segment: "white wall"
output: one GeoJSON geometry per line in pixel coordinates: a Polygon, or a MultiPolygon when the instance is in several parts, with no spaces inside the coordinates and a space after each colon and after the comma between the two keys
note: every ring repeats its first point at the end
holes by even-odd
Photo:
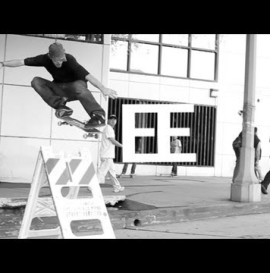
{"type": "MultiPolygon", "coordinates": [[[[32,88],[30,85],[31,80],[36,76],[52,79],[50,74],[43,67],[31,67],[24,66],[16,68],[10,68],[6,67],[0,71],[0,104],[1,108],[0,117],[0,181],[19,182],[31,182],[40,146],[45,145],[51,145],[55,151],[63,150],[67,153],[77,153],[82,148],[87,148],[92,155],[95,165],[98,161],[99,140],[91,139],[86,140],[82,137],[84,132],[74,127],[64,126],[60,127],[56,124],[59,120],[54,116],[54,110],[50,108],[32,88]]],[[[109,56],[110,38],[105,35],[105,45],[62,40],[59,40],[63,45],[67,53],[72,54],[85,68],[105,85],[108,85],[109,63],[109,56]]],[[[54,39],[34,37],[20,35],[0,34],[0,60],[22,59],[48,52],[48,46],[56,40],[54,39]]],[[[67,104],[74,110],[74,117],[84,120],[90,119],[84,109],[79,102],[71,102],[67,104]]],[[[94,96],[107,112],[107,103],[100,94],[97,89],[88,83],[88,88],[94,92],[94,96]]]]}
{"type": "MultiPolygon", "coordinates": [[[[105,84],[118,91],[119,97],[124,97],[172,101],[217,106],[216,142],[215,151],[215,166],[210,168],[198,167],[178,167],[178,174],[183,175],[232,176],[235,160],[234,152],[231,145],[234,138],[238,135],[242,128],[242,119],[237,113],[243,106],[245,61],[245,49],[246,35],[221,35],[219,61],[219,78],[217,83],[123,73],[109,72],[110,52],[110,35],[105,35],[105,43],[102,45],[60,40],[67,52],[73,54],[78,61],[91,73],[105,84]],[[218,98],[210,98],[209,93],[211,88],[219,89],[218,98]]],[[[30,86],[30,82],[35,75],[50,79],[51,77],[44,68],[32,67],[20,67],[18,68],[5,68],[0,71],[0,181],[21,182],[31,182],[40,145],[52,145],[54,149],[74,153],[85,146],[92,154],[93,159],[97,165],[98,157],[99,141],[92,139],[85,140],[82,136],[83,132],[76,128],[68,127],[59,127],[53,110],[46,104],[42,100],[30,86]]],[[[261,100],[256,103],[255,123],[258,128],[258,133],[262,143],[263,155],[261,165],[264,174],[269,170],[270,136],[270,50],[270,35],[257,35],[257,60],[256,97],[261,100]]],[[[19,59],[40,54],[47,52],[49,44],[56,40],[52,39],[19,35],[0,34],[0,60],[19,59]]],[[[147,166],[137,165],[136,174],[157,174],[170,172],[170,167],[158,166],[147,166]]],[[[68,105],[74,109],[74,117],[84,120],[89,118],[79,102],[72,102],[68,105]]],[[[93,92],[98,102],[107,110],[107,103],[95,87],[87,85],[93,92]]],[[[122,164],[117,164],[117,171],[121,172],[122,164]]]]}
{"type": "MultiPolygon", "coordinates": [[[[235,156],[232,147],[232,142],[242,129],[242,119],[237,112],[243,108],[245,65],[246,34],[234,35],[221,35],[220,40],[219,69],[218,82],[214,83],[162,77],[136,75],[112,72],[110,74],[110,86],[118,91],[121,96],[126,97],[172,101],[217,106],[217,113],[215,157],[215,165],[213,168],[197,167],[178,167],[178,173],[181,175],[195,175],[218,176],[231,177],[232,175],[235,163],[235,156]],[[218,98],[210,98],[209,93],[211,88],[218,89],[218,98]]],[[[256,104],[255,124],[258,128],[258,133],[262,143],[263,154],[262,155],[261,166],[264,174],[269,170],[269,157],[270,149],[269,145],[270,131],[270,106],[270,50],[270,35],[257,35],[257,62],[256,93],[257,99],[261,99],[256,104]]],[[[155,167],[143,166],[145,172],[153,174],[158,174],[162,172],[170,173],[170,168],[167,167],[161,171],[161,167],[155,167]]],[[[116,167],[121,171],[122,163],[116,167]]],[[[139,175],[140,170],[136,171],[139,175]]]]}
{"type": "MultiPolygon", "coordinates": [[[[126,73],[110,72],[110,79],[109,86],[117,91],[120,97],[125,97],[147,99],[165,101],[192,103],[197,104],[210,105],[214,106],[218,105],[218,99],[210,97],[210,89],[219,87],[217,83],[201,81],[191,81],[189,80],[152,76],[128,74],[126,73]]],[[[203,176],[201,175],[214,176],[215,174],[215,168],[208,167],[204,168],[200,167],[186,167],[182,166],[178,168],[178,175],[196,175],[203,176]]],[[[169,174],[171,170],[171,167],[143,165],[144,166],[138,165],[136,169],[136,174],[158,175],[162,173],[169,174]]],[[[122,169],[123,164],[116,164],[117,172],[120,173],[122,169]]],[[[130,170],[128,168],[127,174],[130,170]]]]}

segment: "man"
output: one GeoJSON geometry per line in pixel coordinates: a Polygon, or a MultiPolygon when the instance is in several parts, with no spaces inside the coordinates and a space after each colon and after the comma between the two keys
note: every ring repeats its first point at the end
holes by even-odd
{"type": "Polygon", "coordinates": [[[255,149],[255,173],[260,183],[263,179],[263,176],[259,162],[261,159],[262,151],[260,138],[259,140],[257,133],[258,130],[256,126],[255,128],[255,133],[254,138],[256,138],[255,149]]]}
{"type": "MultiPolygon", "coordinates": [[[[260,162],[262,152],[261,147],[261,142],[258,136],[257,132],[258,130],[256,126],[254,129],[254,147],[255,151],[254,168],[255,174],[259,181],[263,181],[263,177],[259,163],[259,160],[260,162]]],[[[232,145],[236,156],[236,163],[233,175],[232,182],[234,182],[236,177],[239,170],[240,164],[240,154],[242,143],[242,132],[241,132],[238,137],[234,140],[232,145]]],[[[262,184],[262,191],[264,194],[264,188],[262,184]]]]}
{"type": "MultiPolygon", "coordinates": [[[[178,139],[175,135],[174,137],[173,135],[172,140],[170,144],[170,152],[173,153],[181,153],[182,149],[182,145],[180,139],[178,139]]],[[[172,176],[177,176],[177,162],[173,162],[172,166],[171,175],[172,176]]]]}
{"type": "Polygon", "coordinates": [[[115,157],[115,146],[122,148],[122,144],[115,140],[115,135],[114,128],[117,122],[117,119],[115,115],[110,115],[108,119],[108,123],[104,129],[102,133],[102,137],[100,151],[100,155],[101,163],[97,173],[99,181],[99,183],[105,183],[105,178],[108,172],[111,181],[113,185],[114,192],[116,193],[124,190],[124,187],[122,187],[116,177],[115,166],[113,160],[115,157]]]}
{"type": "Polygon", "coordinates": [[[49,46],[49,53],[44,54],[19,60],[13,60],[0,62],[0,68],[5,67],[35,66],[44,67],[52,75],[53,81],[46,80],[40,77],[36,77],[32,80],[31,85],[34,89],[50,107],[56,109],[56,116],[59,117],[71,116],[74,111],[70,108],[65,105],[69,101],[79,100],[91,119],[86,123],[85,128],[99,127],[105,125],[105,112],[97,102],[91,92],[87,88],[87,81],[100,90],[106,100],[107,96],[114,98],[118,97],[116,91],[105,87],[83,67],[81,66],[71,54],[66,54],[62,44],[55,42],[49,46]]]}

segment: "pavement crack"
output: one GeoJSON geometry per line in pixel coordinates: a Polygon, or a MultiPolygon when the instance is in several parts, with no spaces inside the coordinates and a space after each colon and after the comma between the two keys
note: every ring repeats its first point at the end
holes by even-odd
{"type": "Polygon", "coordinates": [[[146,192],[144,192],[136,193],[127,195],[125,196],[130,197],[143,194],[154,193],[163,192],[161,191],[150,191],[146,192]]]}
{"type": "Polygon", "coordinates": [[[227,235],[208,234],[202,233],[184,232],[180,232],[164,230],[153,230],[149,229],[135,228],[125,228],[126,230],[130,230],[146,232],[164,233],[168,234],[191,235],[208,236],[216,237],[219,238],[223,237],[224,238],[235,238],[235,236],[227,235]]]}

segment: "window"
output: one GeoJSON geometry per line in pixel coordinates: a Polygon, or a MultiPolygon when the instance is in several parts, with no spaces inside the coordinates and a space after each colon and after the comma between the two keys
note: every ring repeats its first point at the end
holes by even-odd
{"type": "Polygon", "coordinates": [[[214,80],[214,72],[215,56],[213,53],[207,52],[203,52],[194,50],[192,51],[191,62],[191,69],[190,74],[191,78],[205,79],[208,80],[214,80]]]}
{"type": "Polygon", "coordinates": [[[216,39],[215,35],[204,35],[200,34],[198,35],[193,35],[191,36],[192,40],[192,48],[199,48],[204,49],[215,50],[216,39]]]}
{"type": "MultiPolygon", "coordinates": [[[[195,105],[193,113],[171,113],[170,122],[172,128],[190,128],[190,137],[180,136],[179,138],[182,144],[182,153],[196,153],[196,162],[178,162],[177,165],[182,166],[213,167],[214,165],[215,146],[216,114],[216,107],[212,106],[195,105]]],[[[136,128],[155,128],[155,137],[141,137],[140,144],[141,142],[141,152],[148,154],[157,152],[157,113],[137,113],[135,117],[135,124],[136,128]]],[[[118,121],[115,127],[116,140],[122,142],[122,104],[167,104],[172,102],[135,99],[129,98],[118,98],[116,99],[109,99],[108,111],[108,115],[115,114],[118,121]]],[[[122,150],[116,147],[116,152],[115,163],[122,163],[122,150]]],[[[171,165],[171,163],[164,163],[144,163],[142,164],[167,165],[171,165]]],[[[135,145],[136,143],[136,137],[135,139],[135,145]]]]}
{"type": "Polygon", "coordinates": [[[137,72],[147,73],[152,74],[157,74],[158,70],[157,71],[158,57],[158,48],[156,45],[142,44],[138,44],[136,47],[133,43],[131,46],[131,50],[133,53],[130,59],[130,71],[137,72]]]}
{"type": "Polygon", "coordinates": [[[159,42],[159,34],[132,34],[131,38],[134,40],[138,40],[152,42],[159,42]]]}
{"type": "Polygon", "coordinates": [[[187,72],[188,54],[188,50],[179,48],[167,47],[163,46],[162,53],[161,74],[164,75],[180,77],[187,77],[187,72]]]}
{"type": "Polygon", "coordinates": [[[194,79],[210,81],[217,81],[218,47],[218,43],[219,35],[215,34],[112,34],[111,57],[110,70],[114,71],[164,76],[182,78],[194,79]]]}
{"type": "Polygon", "coordinates": [[[164,44],[169,44],[179,46],[188,46],[188,38],[189,40],[188,34],[162,34],[162,40],[164,44]]]}
{"type": "Polygon", "coordinates": [[[119,70],[125,70],[127,69],[127,65],[128,53],[127,55],[128,49],[128,43],[124,41],[116,41],[115,44],[115,50],[111,52],[111,66],[119,70]]]}
{"type": "Polygon", "coordinates": [[[32,36],[36,36],[48,38],[62,39],[65,40],[81,41],[85,42],[94,43],[103,44],[103,34],[26,34],[32,36]]]}

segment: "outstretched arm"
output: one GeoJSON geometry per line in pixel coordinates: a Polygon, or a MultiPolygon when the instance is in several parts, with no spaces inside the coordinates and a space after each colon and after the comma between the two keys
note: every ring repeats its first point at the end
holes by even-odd
{"type": "Polygon", "coordinates": [[[24,65],[24,61],[23,59],[21,60],[16,60],[4,61],[0,62],[0,69],[5,66],[6,67],[17,67],[22,66],[24,65]]]}
{"type": "Polygon", "coordinates": [[[113,99],[117,98],[117,92],[111,89],[106,87],[99,81],[93,76],[90,74],[89,74],[84,78],[87,78],[85,79],[91,83],[91,84],[99,89],[103,95],[105,99],[107,99],[107,95],[108,96],[113,99]]]}
{"type": "Polygon", "coordinates": [[[109,138],[110,141],[116,146],[121,148],[124,146],[122,144],[113,138],[109,138]]]}

